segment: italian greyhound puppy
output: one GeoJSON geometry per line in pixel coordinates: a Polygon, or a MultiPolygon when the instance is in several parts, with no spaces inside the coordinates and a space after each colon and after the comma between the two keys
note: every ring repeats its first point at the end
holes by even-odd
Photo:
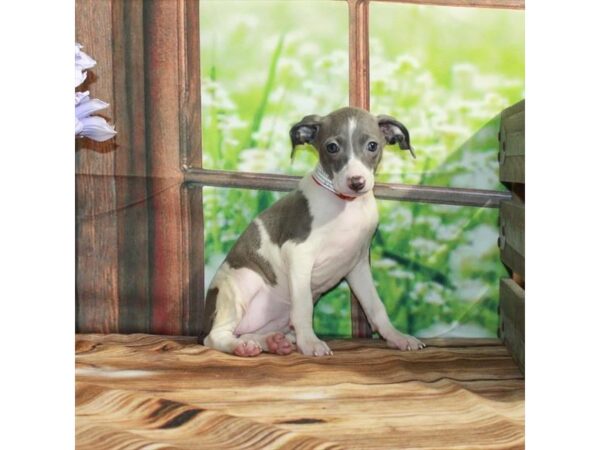
{"type": "Polygon", "coordinates": [[[370,242],[378,224],[378,213],[373,192],[374,175],[386,144],[395,144],[413,154],[408,131],[404,125],[389,116],[374,116],[362,109],[344,107],[324,116],[308,115],[290,129],[292,156],[297,145],[310,144],[319,151],[319,163],[315,170],[304,177],[296,189],[278,201],[253,220],[235,244],[213,278],[207,293],[203,329],[205,333],[210,331],[203,341],[205,346],[240,356],[255,356],[264,351],[279,354],[291,354],[295,344],[301,353],[314,356],[333,355],[328,345],[317,337],[312,326],[313,306],[320,296],[345,279],[358,299],[373,330],[386,340],[389,346],[405,351],[422,349],[425,345],[414,337],[399,332],[392,324],[376,291],[370,268],[369,257],[370,242]]]}

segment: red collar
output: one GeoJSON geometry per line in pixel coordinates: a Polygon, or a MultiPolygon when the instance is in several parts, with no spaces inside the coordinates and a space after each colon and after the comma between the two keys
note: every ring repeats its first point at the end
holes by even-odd
{"type": "Polygon", "coordinates": [[[332,191],[326,187],[317,180],[314,175],[311,175],[316,184],[318,185],[329,192],[333,193],[335,195],[341,199],[347,201],[352,201],[356,199],[358,197],[349,196],[333,191],[332,191]]]}

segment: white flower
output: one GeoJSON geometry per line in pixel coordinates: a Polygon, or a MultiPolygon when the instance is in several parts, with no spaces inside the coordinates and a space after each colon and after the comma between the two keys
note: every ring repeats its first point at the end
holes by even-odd
{"type": "Polygon", "coordinates": [[[85,80],[87,75],[84,71],[95,66],[97,62],[91,58],[91,57],[81,50],[83,46],[77,43],[75,45],[75,87],[78,87],[85,80]]]}
{"type": "Polygon", "coordinates": [[[397,264],[394,260],[387,258],[382,258],[380,259],[376,259],[372,261],[372,266],[376,267],[377,268],[388,269],[396,266],[397,264]]]}
{"type": "Polygon", "coordinates": [[[429,239],[418,237],[411,240],[411,246],[417,253],[422,254],[430,254],[434,252],[439,249],[440,244],[437,242],[429,239]]]}
{"type": "Polygon", "coordinates": [[[91,116],[92,113],[108,107],[109,105],[101,100],[89,98],[89,91],[81,93],[75,93],[75,133],[77,137],[81,137],[85,136],[100,142],[105,141],[113,137],[116,133],[113,127],[108,124],[103,117],[96,116],[91,116]]]}
{"type": "Polygon", "coordinates": [[[423,300],[427,303],[437,305],[442,305],[444,304],[444,300],[441,294],[438,292],[432,290],[428,290],[430,291],[425,292],[423,298],[423,300]]]}
{"type": "MultiPolygon", "coordinates": [[[[105,119],[99,116],[92,116],[92,114],[109,106],[107,103],[97,99],[90,99],[89,95],[89,91],[75,93],[75,137],[87,137],[100,142],[105,141],[112,138],[116,133],[113,127],[107,123],[105,119]]],[[[75,87],[79,86],[86,78],[86,70],[94,66],[97,63],[88,55],[81,51],[82,45],[75,43],[75,87]]]]}

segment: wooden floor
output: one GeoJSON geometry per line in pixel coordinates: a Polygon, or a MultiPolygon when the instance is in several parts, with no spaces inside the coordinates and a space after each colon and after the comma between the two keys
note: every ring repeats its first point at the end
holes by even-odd
{"type": "Polygon", "coordinates": [[[519,449],[524,447],[524,379],[503,346],[497,340],[424,340],[430,346],[423,351],[406,353],[386,348],[382,342],[368,340],[330,341],[334,356],[322,358],[306,357],[296,353],[288,356],[263,355],[247,359],[226,355],[196,344],[195,339],[137,335],[78,335],[76,339],[76,440],[78,449],[222,449],[226,448],[347,449],[519,449]]]}

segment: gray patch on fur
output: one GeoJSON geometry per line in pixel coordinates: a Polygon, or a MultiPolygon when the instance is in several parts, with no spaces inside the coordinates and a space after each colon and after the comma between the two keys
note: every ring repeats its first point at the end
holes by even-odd
{"type": "Polygon", "coordinates": [[[255,222],[251,222],[247,229],[243,233],[230,251],[225,261],[234,269],[245,267],[251,269],[257,273],[270,285],[274,286],[277,282],[276,275],[270,262],[257,252],[260,247],[261,241],[260,232],[255,222]]]}
{"type": "Polygon", "coordinates": [[[310,235],[313,217],[310,212],[308,201],[301,191],[295,190],[278,201],[262,213],[259,216],[272,242],[281,247],[285,242],[290,241],[297,243],[304,242],[310,235]]]}
{"type": "Polygon", "coordinates": [[[206,295],[203,314],[202,326],[199,337],[200,343],[204,342],[203,341],[210,332],[212,328],[216,307],[217,298],[219,291],[217,287],[209,288],[206,295]]]}

